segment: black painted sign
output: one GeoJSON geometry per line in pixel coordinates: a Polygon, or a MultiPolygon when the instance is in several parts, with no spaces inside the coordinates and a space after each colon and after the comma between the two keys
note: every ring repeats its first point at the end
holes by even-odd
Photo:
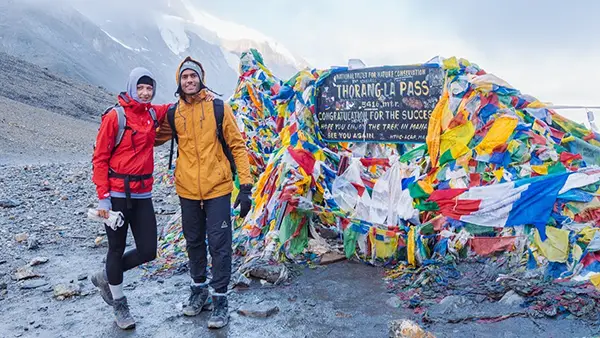
{"type": "Polygon", "coordinates": [[[420,143],[425,142],[430,116],[442,94],[444,81],[444,71],[436,65],[420,65],[418,66],[390,66],[352,70],[334,71],[318,85],[316,93],[316,111],[321,133],[325,141],[336,142],[420,143]]]}

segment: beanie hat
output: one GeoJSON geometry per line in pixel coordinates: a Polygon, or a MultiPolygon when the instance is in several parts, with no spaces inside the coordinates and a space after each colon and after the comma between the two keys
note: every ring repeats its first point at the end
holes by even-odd
{"type": "Polygon", "coordinates": [[[182,65],[180,69],[179,78],[179,85],[181,85],[181,77],[182,73],[186,70],[191,70],[195,72],[198,76],[200,80],[201,84],[202,83],[204,78],[204,74],[202,70],[199,65],[195,62],[191,61],[187,61],[182,64],[182,65]]]}
{"type": "Polygon", "coordinates": [[[139,85],[141,84],[154,86],[154,80],[150,77],[146,75],[144,75],[137,81],[137,85],[139,85]]]}

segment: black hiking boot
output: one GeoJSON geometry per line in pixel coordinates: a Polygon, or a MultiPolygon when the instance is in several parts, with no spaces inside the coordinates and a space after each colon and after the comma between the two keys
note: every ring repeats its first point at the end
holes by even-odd
{"type": "Polygon", "coordinates": [[[187,304],[184,305],[183,310],[183,314],[186,316],[194,316],[198,315],[201,311],[206,310],[211,310],[213,305],[211,300],[209,296],[209,291],[207,286],[197,286],[191,285],[191,292],[187,304]]]}
{"type": "Polygon", "coordinates": [[[105,270],[103,270],[98,272],[91,276],[91,280],[92,284],[98,288],[103,299],[108,305],[113,305],[113,297],[111,292],[109,286],[105,270]]]}
{"type": "Polygon", "coordinates": [[[113,304],[115,319],[115,321],[118,327],[124,330],[132,329],[135,328],[135,322],[132,316],[131,316],[129,308],[126,297],[113,300],[113,304]]]}
{"type": "Polygon", "coordinates": [[[208,328],[213,329],[219,329],[225,327],[228,323],[229,319],[228,302],[226,295],[221,295],[217,296],[212,296],[214,307],[212,314],[208,321],[208,328]]]}

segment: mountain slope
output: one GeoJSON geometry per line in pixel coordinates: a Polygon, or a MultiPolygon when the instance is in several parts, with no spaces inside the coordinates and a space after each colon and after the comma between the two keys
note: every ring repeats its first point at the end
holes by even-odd
{"type": "MultiPolygon", "coordinates": [[[[110,0],[95,2],[76,0],[6,0],[0,3],[0,47],[3,51],[75,79],[103,86],[113,92],[121,91],[125,86],[129,71],[138,66],[144,66],[153,72],[158,83],[156,102],[174,101],[176,67],[185,56],[190,55],[204,63],[207,74],[207,86],[226,96],[231,95],[236,85],[239,54],[246,48],[253,47],[261,50],[269,67],[283,79],[292,75],[305,63],[297,60],[282,46],[259,34],[241,35],[239,39],[231,35],[219,36],[215,31],[233,25],[196,9],[189,2],[180,0],[158,0],[151,2],[136,0],[125,2],[110,0]]],[[[242,31],[252,31],[242,27],[242,31]]]]}
{"type": "Polygon", "coordinates": [[[74,79],[103,86],[114,92],[122,88],[118,83],[124,83],[128,69],[131,69],[134,53],[120,46],[86,18],[69,6],[58,3],[54,6],[35,5],[27,1],[22,2],[10,1],[0,4],[0,45],[3,51],[18,57],[74,79]]]}
{"type": "Polygon", "coordinates": [[[103,110],[116,102],[116,95],[108,92],[103,88],[79,82],[56,74],[46,69],[1,52],[0,53],[0,92],[0,96],[30,106],[86,120],[98,121],[103,110]]]}
{"type": "Polygon", "coordinates": [[[98,87],[77,82],[51,72],[43,68],[0,52],[0,135],[0,165],[5,164],[57,161],[68,161],[74,159],[89,159],[96,134],[100,115],[104,109],[115,102],[115,96],[98,87]]]}

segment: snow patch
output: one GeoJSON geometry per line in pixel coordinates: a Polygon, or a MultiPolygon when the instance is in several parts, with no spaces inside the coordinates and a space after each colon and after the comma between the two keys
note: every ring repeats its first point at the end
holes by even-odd
{"type": "Polygon", "coordinates": [[[135,51],[139,52],[140,51],[139,49],[135,49],[127,45],[118,39],[111,35],[107,32],[103,30],[102,30],[106,35],[114,41],[116,42],[125,48],[131,51],[135,51]]]}
{"type": "Polygon", "coordinates": [[[240,61],[239,60],[239,56],[235,54],[230,52],[224,48],[220,47],[226,61],[230,68],[232,68],[237,75],[239,72],[239,65],[240,61]]]}
{"type": "Polygon", "coordinates": [[[180,18],[168,15],[164,15],[158,20],[157,20],[160,32],[164,42],[175,55],[179,55],[187,50],[190,46],[190,42],[187,34],[185,30],[185,21],[180,18]]]}

